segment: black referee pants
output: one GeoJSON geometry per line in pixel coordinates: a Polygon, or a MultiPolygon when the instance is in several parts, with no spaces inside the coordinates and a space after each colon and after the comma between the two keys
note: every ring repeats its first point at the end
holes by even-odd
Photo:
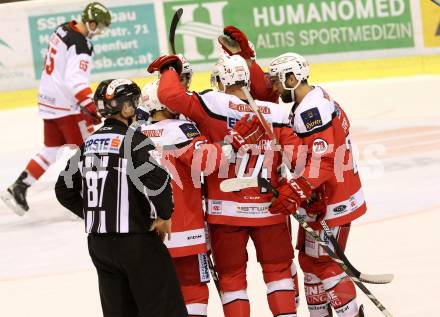
{"type": "Polygon", "coordinates": [[[188,316],[179,284],[171,258],[166,247],[157,235],[152,233],[144,234],[89,234],[88,239],[89,253],[97,270],[101,303],[104,317],[184,317],[188,316]]]}

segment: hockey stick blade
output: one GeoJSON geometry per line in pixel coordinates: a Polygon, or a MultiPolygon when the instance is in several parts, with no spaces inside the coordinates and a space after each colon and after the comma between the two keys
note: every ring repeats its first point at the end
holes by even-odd
{"type": "Polygon", "coordinates": [[[248,177],[244,177],[240,178],[235,178],[223,180],[220,184],[220,189],[224,192],[230,192],[239,191],[243,189],[255,187],[268,190],[276,197],[278,196],[278,192],[266,179],[259,177],[260,178],[248,177]],[[268,182],[271,186],[267,186],[268,182]]]}
{"type": "Polygon", "coordinates": [[[340,247],[338,242],[331,231],[326,222],[323,219],[320,223],[335,249],[336,254],[340,257],[359,280],[366,283],[373,284],[387,284],[391,282],[394,278],[394,274],[378,274],[374,275],[368,274],[364,274],[359,271],[353,266],[345,255],[344,251],[340,247]]]}
{"type": "MultiPolygon", "coordinates": [[[[341,268],[345,271],[347,275],[359,289],[363,291],[374,305],[381,311],[383,315],[389,317],[393,317],[388,311],[382,304],[368,289],[363,282],[359,280],[342,259],[339,258],[335,253],[305,221],[302,216],[301,216],[295,212],[292,216],[298,221],[301,226],[327,253],[335,262],[339,264],[341,268]]],[[[254,100],[247,89],[247,87],[242,87],[242,90],[246,97],[253,111],[257,116],[266,131],[267,135],[271,137],[272,141],[277,142],[277,141],[273,132],[268,125],[268,124],[260,112],[254,100]]],[[[276,191],[270,183],[266,180],[267,184],[262,187],[267,188],[272,188],[271,191],[275,196],[274,191],[276,191]]]]}
{"type": "Polygon", "coordinates": [[[179,22],[183,12],[183,8],[179,8],[174,14],[170,27],[169,36],[169,40],[171,51],[172,54],[176,54],[175,45],[175,34],[178,23],[179,22]]]}
{"type": "MultiPolygon", "coordinates": [[[[322,221],[321,224],[329,237],[332,243],[335,247],[337,255],[341,258],[358,279],[363,282],[371,284],[387,284],[391,282],[394,278],[394,274],[364,274],[359,271],[350,263],[348,259],[340,248],[336,240],[333,236],[325,221],[322,221]]],[[[267,189],[272,192],[273,196],[278,196],[278,192],[272,185],[269,181],[263,178],[235,178],[231,179],[227,179],[221,182],[220,188],[223,192],[227,192],[238,191],[247,188],[254,187],[258,187],[267,189]]]]}
{"type": "Polygon", "coordinates": [[[245,178],[237,178],[227,179],[223,180],[220,184],[220,189],[224,192],[229,192],[238,191],[246,188],[257,187],[258,187],[258,178],[247,177],[245,178]]]}

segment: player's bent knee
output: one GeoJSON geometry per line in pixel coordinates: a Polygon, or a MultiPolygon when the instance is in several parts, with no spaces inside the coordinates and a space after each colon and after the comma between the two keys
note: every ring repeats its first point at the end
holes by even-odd
{"type": "Polygon", "coordinates": [[[219,273],[219,277],[220,289],[223,291],[235,291],[242,290],[247,288],[246,273],[246,267],[243,267],[243,268],[233,271],[226,273],[219,273]]]}

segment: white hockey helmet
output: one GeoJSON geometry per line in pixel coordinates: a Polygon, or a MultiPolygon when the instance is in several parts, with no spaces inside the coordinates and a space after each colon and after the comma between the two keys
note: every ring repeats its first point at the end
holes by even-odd
{"type": "Polygon", "coordinates": [[[249,85],[250,79],[250,74],[247,63],[241,56],[237,55],[222,55],[214,66],[211,77],[211,83],[214,87],[217,82],[217,78],[220,80],[224,87],[239,84],[249,85]]]}
{"type": "Polygon", "coordinates": [[[160,102],[158,98],[157,93],[159,83],[159,79],[154,81],[148,84],[146,84],[142,90],[141,103],[142,108],[146,110],[148,113],[152,114],[153,112],[162,110],[167,109],[166,106],[161,103],[160,102]]]}
{"type": "Polygon", "coordinates": [[[284,89],[289,90],[295,90],[299,85],[303,81],[308,79],[310,71],[309,63],[307,61],[304,57],[298,54],[294,53],[286,53],[279,56],[272,60],[269,66],[269,72],[270,76],[277,76],[282,84],[284,89]],[[286,79],[286,75],[292,72],[298,82],[295,87],[292,88],[285,85],[286,79]]]}
{"type": "Polygon", "coordinates": [[[191,65],[185,57],[181,54],[177,54],[177,55],[180,59],[182,63],[182,71],[180,76],[186,76],[187,78],[187,87],[189,87],[192,79],[193,71],[191,65]]]}

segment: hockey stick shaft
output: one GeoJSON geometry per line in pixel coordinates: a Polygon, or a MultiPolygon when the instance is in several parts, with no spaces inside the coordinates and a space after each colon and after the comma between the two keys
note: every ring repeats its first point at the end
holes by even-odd
{"type": "Polygon", "coordinates": [[[389,283],[393,280],[394,276],[392,274],[388,274],[374,275],[364,274],[357,270],[351,263],[346,256],[344,252],[339,245],[331,230],[328,226],[325,220],[321,220],[320,223],[326,234],[329,239],[334,247],[335,251],[338,256],[347,266],[361,282],[372,284],[385,284],[389,283]]]}
{"type": "MultiPolygon", "coordinates": [[[[213,261],[211,257],[211,254],[207,253],[208,262],[208,266],[215,285],[217,291],[220,298],[221,300],[221,294],[219,282],[219,278],[213,261]]],[[[203,172],[201,174],[202,195],[202,204],[203,212],[206,213],[207,207],[207,202],[205,198],[206,197],[207,197],[206,193],[205,178],[203,172]]],[[[209,232],[209,228],[208,226],[208,230],[209,232]]]]}
{"type": "MultiPolygon", "coordinates": [[[[393,317],[382,304],[354,274],[348,267],[319,236],[306,222],[300,215],[295,212],[293,216],[310,236],[321,246],[334,261],[338,263],[351,279],[358,287],[359,289],[363,291],[374,304],[384,315],[388,317],[393,317]]],[[[268,124],[260,112],[255,102],[247,88],[248,87],[242,87],[242,90],[246,97],[252,109],[255,113],[262,124],[268,135],[276,142],[275,136],[270,128],[268,124]]],[[[271,184],[266,179],[267,185],[266,183],[268,189],[272,187],[275,190],[271,184]]],[[[272,189],[272,193],[274,193],[272,189]]]]}
{"type": "MultiPolygon", "coordinates": [[[[337,241],[334,237],[331,231],[326,222],[322,219],[321,225],[335,248],[336,253],[341,259],[362,282],[372,284],[386,284],[391,282],[394,278],[393,274],[366,274],[359,271],[353,266],[345,255],[343,250],[340,247],[337,241]]],[[[256,187],[267,190],[271,191],[274,196],[278,195],[276,190],[272,186],[266,187],[267,180],[261,177],[257,178],[252,178],[244,177],[242,178],[232,178],[224,180],[220,183],[220,189],[224,192],[229,192],[238,191],[247,188],[256,187]]]]}
{"type": "MultiPolygon", "coordinates": [[[[299,223],[304,230],[318,243],[333,260],[341,266],[341,267],[358,287],[362,290],[381,312],[386,316],[392,316],[380,302],[366,287],[362,282],[354,273],[346,263],[334,252],[306,222],[298,213],[294,213],[293,216],[299,223]]],[[[269,181],[262,179],[264,184],[264,188],[269,189],[273,195],[277,198],[279,194],[269,181]]],[[[330,228],[326,225],[327,228],[331,235],[330,228]]]]}
{"type": "Polygon", "coordinates": [[[363,291],[367,296],[374,304],[383,314],[384,316],[393,317],[384,306],[354,274],[350,269],[333,251],[319,236],[305,221],[299,214],[295,213],[294,212],[293,216],[299,223],[304,230],[318,243],[332,259],[340,265],[341,267],[347,274],[359,289],[363,291]]]}
{"type": "Polygon", "coordinates": [[[277,141],[273,132],[267,121],[266,121],[264,117],[259,110],[248,89],[244,85],[241,89],[249,103],[249,104],[257,117],[265,130],[267,135],[273,140],[276,142],[277,141]]]}
{"type": "Polygon", "coordinates": [[[175,34],[178,23],[182,15],[183,11],[182,7],[181,9],[180,7],[174,14],[173,18],[171,22],[169,34],[169,40],[171,51],[172,54],[176,54],[175,45],[175,34]]]}
{"type": "Polygon", "coordinates": [[[220,297],[221,299],[221,293],[220,288],[218,275],[213,262],[210,255],[208,255],[208,264],[210,272],[214,282],[215,286],[220,297]]]}

